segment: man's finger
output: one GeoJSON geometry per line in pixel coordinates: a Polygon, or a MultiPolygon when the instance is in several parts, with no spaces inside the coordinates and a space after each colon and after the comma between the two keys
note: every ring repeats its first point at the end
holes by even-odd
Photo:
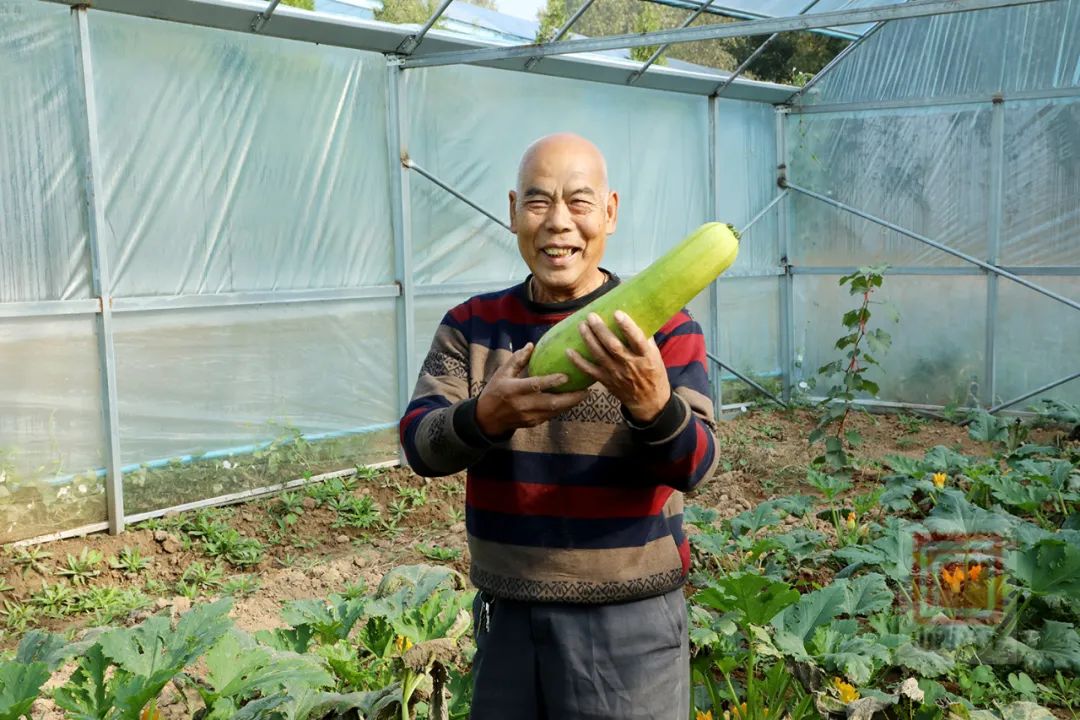
{"type": "Polygon", "coordinates": [[[572,349],[567,349],[567,356],[577,368],[591,377],[597,380],[602,380],[604,372],[600,367],[587,360],[579,353],[572,349]]]}
{"type": "Polygon", "coordinates": [[[629,315],[619,309],[614,314],[615,319],[627,340],[626,346],[639,355],[644,355],[648,354],[649,344],[649,339],[629,315]]]}
{"type": "MultiPolygon", "coordinates": [[[[603,344],[601,344],[592,328],[586,321],[579,325],[579,332],[581,337],[593,359],[592,364],[598,367],[609,367],[612,363],[612,359],[603,344]]],[[[572,350],[568,349],[567,354],[573,361],[572,350]]],[[[580,357],[580,353],[576,353],[580,357]]]]}
{"type": "Polygon", "coordinates": [[[522,377],[527,368],[528,362],[534,347],[532,343],[527,343],[526,345],[513,353],[505,363],[506,373],[509,377],[522,377]]]}
{"type": "Polygon", "coordinates": [[[620,358],[624,356],[626,352],[626,347],[616,334],[611,331],[597,314],[591,313],[588,320],[589,328],[597,339],[603,346],[609,355],[616,358],[620,358]]]}

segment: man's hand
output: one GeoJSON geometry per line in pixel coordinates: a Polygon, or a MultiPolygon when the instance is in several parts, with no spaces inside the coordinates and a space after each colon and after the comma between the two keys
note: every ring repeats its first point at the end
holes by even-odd
{"type": "Polygon", "coordinates": [[[622,311],[616,311],[615,320],[627,340],[626,345],[607,327],[596,313],[592,313],[579,327],[580,334],[596,362],[590,362],[574,350],[568,349],[567,354],[576,367],[602,383],[625,407],[635,421],[644,424],[654,420],[670,400],[671,390],[665,366],[655,339],[646,336],[633,320],[622,311]]]}
{"type": "Polygon", "coordinates": [[[526,377],[526,370],[534,345],[530,343],[517,351],[498,368],[479,395],[476,406],[476,419],[481,431],[490,438],[498,437],[518,428],[536,426],[580,403],[587,395],[587,391],[563,393],[550,393],[546,391],[564,384],[568,379],[563,373],[534,377],[526,377]]]}

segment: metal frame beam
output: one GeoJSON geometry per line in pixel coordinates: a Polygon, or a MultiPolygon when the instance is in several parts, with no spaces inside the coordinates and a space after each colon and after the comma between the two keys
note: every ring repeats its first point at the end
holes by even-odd
{"type": "Polygon", "coordinates": [[[540,45],[528,45],[455,52],[437,53],[425,56],[396,60],[406,68],[427,67],[501,60],[594,52],[618,49],[735,37],[740,37],[914,18],[1041,3],[1052,0],[912,0],[904,4],[822,13],[806,16],[766,19],[605,37],[562,41],[540,45]]]}
{"type": "MultiPolygon", "coordinates": [[[[1005,130],[1004,103],[996,102],[992,107],[990,138],[990,203],[988,223],[988,246],[987,263],[996,266],[999,258],[1004,220],[1004,196],[1005,130]]],[[[996,273],[988,273],[985,328],[984,375],[981,402],[989,407],[994,403],[996,395],[996,330],[998,311],[998,277],[996,273]]]]}
{"type": "Polygon", "coordinates": [[[831,71],[858,47],[883,27],[886,22],[878,22],[863,34],[854,40],[839,53],[835,56],[804,85],[786,99],[785,104],[794,104],[802,95],[831,71]]]}
{"type": "Polygon", "coordinates": [[[268,7],[253,18],[250,28],[253,33],[259,33],[272,16],[279,4],[281,0],[270,0],[268,7]]]}
{"type": "Polygon", "coordinates": [[[406,55],[413,53],[422,42],[429,31],[449,7],[453,0],[442,0],[441,4],[428,19],[418,32],[409,35],[405,37],[397,48],[397,52],[406,55]]]}
{"type": "MultiPolygon", "coordinates": [[[[780,37],[781,33],[776,32],[772,34],[741,63],[739,64],[729,77],[719,84],[713,94],[713,96],[721,96],[731,84],[747,70],[750,66],[776,39],[780,37]]],[[[816,5],[821,0],[811,0],[811,2],[805,6],[799,11],[798,15],[804,15],[816,5]]]]}
{"type": "Polygon", "coordinates": [[[1080,378],[1080,370],[1069,375],[1047,384],[1004,403],[999,404],[990,408],[988,412],[993,414],[1001,410],[1012,406],[1074,380],[1080,378]]]}
{"type": "Polygon", "coordinates": [[[121,459],[115,350],[112,319],[111,276],[103,232],[105,225],[100,179],[97,168],[100,156],[96,99],[93,83],[93,68],[86,6],[72,11],[75,38],[76,68],[81,92],[79,96],[81,118],[86,124],[79,128],[84,141],[83,183],[86,200],[92,283],[92,292],[98,297],[97,333],[102,391],[102,409],[105,435],[106,497],[108,527],[111,534],[121,533],[124,527],[123,479],[120,467],[121,459]]]}
{"type": "Polygon", "coordinates": [[[1080,87],[1068,87],[1066,88],[1047,88],[1004,93],[955,95],[921,99],[913,98],[888,101],[878,101],[835,103],[826,103],[814,105],[790,105],[789,112],[797,114],[852,113],[866,111],[921,109],[932,107],[944,107],[980,104],[1021,102],[1080,97],[1080,87]]]}
{"type": "Polygon", "coordinates": [[[736,370],[732,367],[724,363],[713,353],[707,352],[706,355],[712,362],[722,370],[726,370],[742,382],[760,393],[764,394],[775,402],[784,407],[789,406],[784,401],[774,395],[755,381],[736,370]]]}
{"type": "MultiPolygon", "coordinates": [[[[659,46],[640,68],[633,73],[628,79],[627,84],[633,85],[660,57],[670,46],[670,43],[659,46]]],[[[680,29],[688,27],[709,8],[714,0],[710,0],[701,4],[686,17],[679,27],[680,29]]]]}
{"type": "MultiPolygon", "coordinates": [[[[765,19],[772,16],[759,13],[749,12],[741,8],[736,8],[723,2],[718,2],[714,0],[708,10],[708,14],[734,19],[751,20],[765,19]]],[[[693,0],[643,0],[651,3],[678,9],[692,10],[699,4],[693,0]]],[[[857,32],[848,32],[832,28],[820,29],[812,31],[820,34],[850,41],[855,41],[861,34],[857,32]]]]}
{"type": "MultiPolygon", "coordinates": [[[[708,102],[708,182],[709,215],[712,220],[720,217],[719,187],[718,179],[719,155],[717,136],[719,124],[719,103],[716,97],[709,97],[708,102]]],[[[711,340],[711,352],[716,356],[722,355],[720,311],[720,285],[718,279],[709,284],[709,301],[711,340]]],[[[712,399],[717,415],[723,404],[722,375],[720,367],[710,366],[709,377],[712,389],[712,399]]]]}
{"type": "Polygon", "coordinates": [[[987,271],[1008,279],[1076,310],[1080,310],[1080,303],[1023,278],[1000,267],[986,262],[895,224],[857,209],[844,203],[791,183],[782,177],[780,181],[782,187],[786,187],[862,218],[928,245],[973,264],[987,271]]]}
{"type": "Polygon", "coordinates": [[[413,170],[434,184],[508,231],[512,232],[509,225],[460,192],[419,165],[409,157],[402,157],[402,164],[405,168],[413,170]]]}
{"type": "MultiPolygon", "coordinates": [[[[794,382],[794,279],[789,259],[790,251],[789,204],[778,213],[778,248],[783,275],[779,278],[779,329],[780,335],[778,346],[783,388],[782,396],[785,401],[790,401],[794,382]]],[[[780,186],[786,189],[787,146],[786,131],[787,113],[783,107],[778,107],[776,111],[775,142],[780,186]]]]}
{"type": "Polygon", "coordinates": [[[397,310],[397,364],[399,417],[403,415],[410,399],[413,381],[417,377],[413,255],[409,178],[404,162],[408,156],[401,106],[405,97],[403,72],[399,65],[387,64],[387,129],[388,159],[391,165],[391,213],[395,247],[394,251],[396,282],[401,289],[397,310]]]}
{"type": "MultiPolygon", "coordinates": [[[[549,42],[555,42],[561,40],[569,31],[576,22],[591,6],[595,0],[586,0],[568,19],[561,28],[560,27],[549,42]]],[[[523,67],[526,72],[530,71],[543,59],[539,57],[530,57],[523,67]]]]}

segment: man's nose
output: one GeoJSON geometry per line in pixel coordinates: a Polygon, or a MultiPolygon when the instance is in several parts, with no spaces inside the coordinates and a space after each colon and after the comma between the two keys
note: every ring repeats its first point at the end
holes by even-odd
{"type": "Polygon", "coordinates": [[[573,226],[569,209],[565,202],[559,200],[551,203],[547,215],[545,224],[548,231],[554,233],[560,233],[570,231],[573,226]]]}

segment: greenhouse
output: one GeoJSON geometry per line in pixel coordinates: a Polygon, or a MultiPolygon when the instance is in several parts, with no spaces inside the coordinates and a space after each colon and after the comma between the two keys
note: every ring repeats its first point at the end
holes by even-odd
{"type": "Polygon", "coordinates": [[[687,305],[704,336],[714,419],[701,420],[695,448],[713,447],[709,471],[685,488],[652,477],[650,515],[671,523],[687,599],[690,676],[691,720],[1065,720],[1080,706],[1080,0],[640,0],[686,17],[667,29],[585,37],[573,25],[609,0],[570,0],[550,39],[518,42],[536,27],[452,0],[430,0],[425,23],[394,24],[370,17],[379,0],[314,0],[313,11],[275,0],[0,0],[0,544],[0,717],[463,720],[470,713],[472,657],[459,640],[483,624],[464,574],[476,555],[464,474],[409,470],[403,417],[446,311],[472,297],[520,283],[528,274],[507,208],[523,151],[541,136],[570,131],[597,144],[620,200],[617,232],[608,239],[602,267],[633,279],[706,222],[728,223],[739,235],[737,260],[687,305]],[[845,44],[817,73],[795,86],[750,78],[774,41],[810,32],[845,44]],[[662,56],[670,46],[749,37],[758,48],[728,71],[662,56]],[[152,636],[161,659],[138,654],[152,636]]]}
{"type": "Polygon", "coordinates": [[[1077,400],[1076,358],[1080,356],[1080,242],[1080,8],[1075,1],[822,2],[802,16],[795,2],[751,3],[750,19],[716,28],[663,30],[651,43],[818,28],[858,37],[821,75],[802,89],[637,63],[596,52],[651,41],[637,37],[576,39],[539,47],[488,46],[443,32],[242,2],[104,0],[88,7],[3,0],[0,36],[3,57],[0,327],[0,467],[5,541],[124,525],[181,506],[214,502],[304,477],[280,472],[214,473],[242,455],[284,462],[297,441],[312,447],[306,476],[397,459],[395,425],[436,323],[446,309],[474,293],[506,286],[523,272],[502,208],[517,156],[529,140],[556,129],[572,129],[600,143],[627,208],[605,262],[622,275],[633,275],[700,223],[717,218],[745,232],[738,263],[691,306],[724,368],[791,390],[826,360],[845,293],[835,281],[859,265],[889,264],[889,298],[901,318],[878,398],[883,404],[998,407],[1018,398],[1077,400]]]}

